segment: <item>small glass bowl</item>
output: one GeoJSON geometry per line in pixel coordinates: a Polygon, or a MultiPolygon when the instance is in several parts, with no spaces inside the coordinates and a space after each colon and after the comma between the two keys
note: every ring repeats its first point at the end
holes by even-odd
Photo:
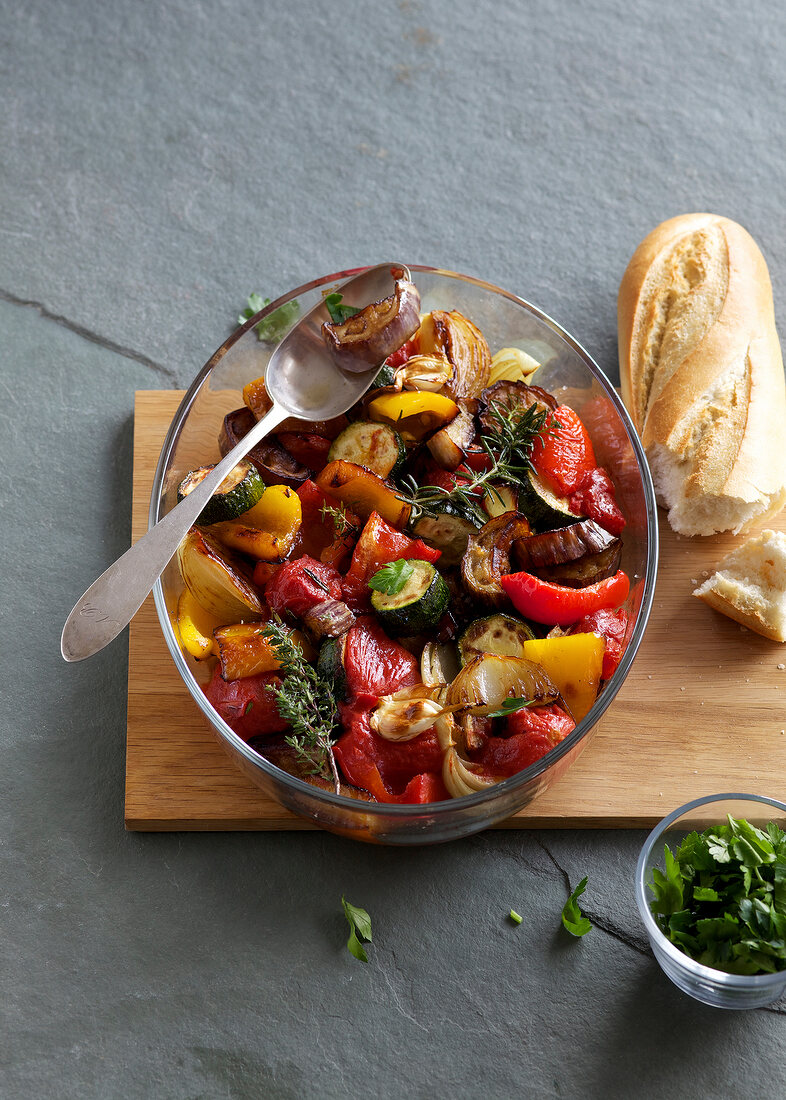
{"type": "Polygon", "coordinates": [[[744,819],[758,827],[765,827],[770,820],[786,831],[786,803],[764,796],[736,793],[704,796],[676,809],[659,823],[648,836],[639,857],[636,873],[636,899],[655,957],[666,975],[678,988],[700,1002],[716,1007],[728,1009],[749,1009],[761,1007],[779,999],[786,993],[786,970],[775,973],[749,976],[728,974],[697,962],[681,951],[662,933],[650,909],[650,901],[653,896],[647,885],[652,879],[653,867],[665,871],[664,845],[668,844],[673,853],[690,832],[725,823],[727,814],[744,819]]]}

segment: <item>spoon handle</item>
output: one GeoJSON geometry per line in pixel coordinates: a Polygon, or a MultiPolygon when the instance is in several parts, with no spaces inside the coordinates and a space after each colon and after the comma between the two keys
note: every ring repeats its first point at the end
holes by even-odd
{"type": "Polygon", "coordinates": [[[256,443],[279,425],[290,413],[275,401],[270,410],[215,467],[203,481],[103,573],[87,590],[76,604],[67,619],[61,636],[61,654],[69,662],[80,661],[98,652],[111,642],[128,624],[175,553],[182,539],[198,517],[210,498],[227,475],[256,443]]]}

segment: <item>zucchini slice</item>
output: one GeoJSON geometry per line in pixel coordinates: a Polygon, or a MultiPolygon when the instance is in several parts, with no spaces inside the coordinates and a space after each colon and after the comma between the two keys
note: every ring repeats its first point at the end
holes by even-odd
{"type": "Polygon", "coordinates": [[[371,604],[379,619],[380,623],[387,632],[394,635],[413,635],[435,627],[448,607],[449,591],[446,582],[432,564],[421,560],[408,560],[412,572],[403,586],[395,595],[373,590],[371,598],[371,604]]]}
{"type": "Polygon", "coordinates": [[[533,527],[542,530],[564,527],[579,521],[584,517],[571,510],[567,499],[558,497],[548,486],[542,477],[530,469],[523,479],[522,486],[519,491],[518,509],[525,515],[533,527]]]}
{"type": "Polygon", "coordinates": [[[241,620],[258,618],[262,614],[263,608],[259,596],[252,586],[224,554],[218,542],[209,535],[195,527],[190,529],[178,547],[177,559],[183,581],[201,607],[224,622],[237,622],[241,620]]]}
{"type": "MultiPolygon", "coordinates": [[[[201,512],[196,523],[200,525],[207,525],[237,518],[257,504],[265,489],[265,485],[255,467],[249,462],[244,460],[237,465],[227,476],[201,512]]],[[[177,495],[178,503],[188,495],[215,468],[212,464],[189,472],[180,484],[177,495]]]]}
{"type": "Polygon", "coordinates": [[[473,507],[446,500],[429,506],[428,512],[424,512],[412,526],[413,534],[442,552],[441,564],[448,567],[458,564],[466,551],[469,538],[477,532],[484,524],[484,518],[473,507]]]}
{"type": "Polygon", "coordinates": [[[499,613],[473,621],[457,641],[462,665],[466,665],[474,658],[483,654],[491,654],[499,656],[524,657],[524,643],[534,638],[534,633],[526,623],[509,615],[499,613]]]}
{"type": "Polygon", "coordinates": [[[405,461],[407,456],[406,448],[400,435],[389,425],[368,421],[354,421],[333,441],[328,454],[328,461],[344,459],[370,470],[384,479],[399,469],[405,461]]]}

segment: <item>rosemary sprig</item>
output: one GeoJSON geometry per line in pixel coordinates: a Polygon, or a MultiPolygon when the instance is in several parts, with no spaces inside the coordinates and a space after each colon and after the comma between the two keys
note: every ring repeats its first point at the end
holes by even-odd
{"type": "Polygon", "coordinates": [[[481,489],[495,494],[493,481],[514,485],[524,486],[526,476],[532,468],[530,457],[535,440],[548,426],[550,431],[560,427],[550,410],[535,402],[522,410],[520,406],[507,407],[493,401],[488,408],[488,413],[493,419],[492,425],[478,439],[491,460],[489,469],[477,473],[465,484],[449,489],[431,485],[420,485],[412,475],[405,475],[400,479],[398,497],[411,506],[413,520],[437,504],[449,501],[473,509],[476,505],[475,495],[481,489]]]}
{"type": "Polygon", "coordinates": [[[274,651],[283,675],[281,687],[271,687],[279,713],[294,731],[285,739],[312,774],[333,779],[336,793],[340,791],[340,781],[333,751],[333,735],[340,723],[335,691],[332,681],[320,674],[304,657],[301,647],[291,639],[291,635],[278,616],[274,615],[261,632],[274,651]]]}

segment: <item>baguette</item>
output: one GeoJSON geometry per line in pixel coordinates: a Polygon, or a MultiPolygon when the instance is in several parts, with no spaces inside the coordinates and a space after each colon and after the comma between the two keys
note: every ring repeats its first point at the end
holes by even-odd
{"type": "Polygon", "coordinates": [[[622,279],[618,301],[619,352],[622,395],[647,453],[659,503],[666,507],[671,528],[684,535],[706,535],[729,530],[736,533],[777,513],[786,502],[786,450],[781,443],[786,427],[786,389],[781,351],[775,326],[772,292],[766,263],[753,238],[737,223],[716,215],[701,213],[676,217],[659,225],[637,248],[622,279]]]}
{"type": "Polygon", "coordinates": [[[786,642],[786,534],[765,529],[758,537],[749,539],[719,563],[718,570],[692,593],[711,607],[759,634],[779,642],[786,642]]]}

